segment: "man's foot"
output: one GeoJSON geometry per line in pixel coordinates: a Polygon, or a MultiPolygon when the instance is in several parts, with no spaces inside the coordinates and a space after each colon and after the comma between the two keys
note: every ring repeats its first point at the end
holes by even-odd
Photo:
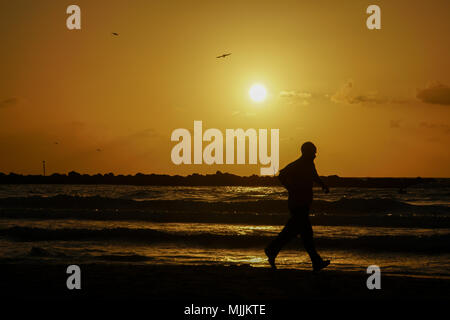
{"type": "Polygon", "coordinates": [[[326,267],[330,264],[330,260],[320,260],[319,262],[313,263],[313,272],[318,272],[322,269],[326,267]]]}
{"type": "Polygon", "coordinates": [[[264,250],[267,257],[268,257],[268,261],[272,269],[275,270],[277,269],[275,263],[275,261],[276,255],[273,255],[268,248],[264,248],[266,249],[264,250]]]}

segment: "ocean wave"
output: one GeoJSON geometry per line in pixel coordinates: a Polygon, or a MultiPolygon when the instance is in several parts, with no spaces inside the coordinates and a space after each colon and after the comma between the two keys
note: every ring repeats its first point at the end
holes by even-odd
{"type": "MultiPolygon", "coordinates": [[[[239,213],[201,212],[156,212],[132,209],[44,209],[16,208],[14,209],[0,209],[0,219],[6,220],[38,220],[42,221],[67,219],[85,221],[129,221],[165,223],[203,223],[253,225],[284,225],[290,216],[287,212],[271,213],[255,213],[243,212],[239,213]]],[[[450,228],[450,217],[448,216],[430,214],[426,215],[400,214],[365,214],[343,215],[314,212],[310,218],[313,225],[332,226],[355,226],[378,227],[445,228],[450,228]]]]}
{"type": "MultiPolygon", "coordinates": [[[[67,197],[46,198],[29,198],[25,200],[7,199],[0,200],[0,219],[21,219],[54,220],[62,219],[102,221],[132,221],[155,222],[208,223],[260,225],[282,225],[286,223],[289,215],[286,201],[279,201],[267,200],[245,203],[219,203],[215,204],[181,200],[173,201],[142,201],[143,203],[131,200],[124,200],[99,198],[67,197]]],[[[334,202],[318,201],[311,210],[311,221],[315,225],[340,226],[344,225],[353,226],[443,228],[450,228],[450,216],[448,207],[434,206],[416,206],[402,203],[397,201],[393,204],[382,199],[376,200],[342,199],[334,202]],[[382,209],[386,206],[390,206],[392,210],[382,209]]]]}
{"type": "MultiPolygon", "coordinates": [[[[143,262],[150,261],[154,260],[154,258],[137,254],[91,254],[91,250],[83,250],[83,253],[81,257],[89,257],[94,259],[107,261],[114,262],[143,262]]],[[[72,257],[63,252],[59,250],[44,248],[36,246],[33,246],[26,255],[30,257],[49,258],[70,258],[72,257]]]]}
{"type": "Polygon", "coordinates": [[[131,200],[136,199],[134,200],[139,200],[143,199],[143,200],[147,199],[151,199],[160,196],[164,195],[165,193],[164,191],[156,190],[134,190],[119,196],[118,199],[131,200]]]}
{"type": "Polygon", "coordinates": [[[136,254],[131,254],[127,255],[127,254],[123,255],[112,254],[108,255],[104,255],[92,256],[96,259],[108,261],[113,262],[145,262],[154,260],[154,258],[136,254]]]}
{"type": "MultiPolygon", "coordinates": [[[[0,208],[55,208],[78,209],[143,209],[153,211],[168,212],[166,211],[212,212],[238,213],[243,212],[268,213],[273,213],[288,212],[287,201],[283,200],[260,200],[233,202],[229,201],[213,202],[186,200],[149,200],[137,201],[128,199],[112,198],[107,198],[98,196],[86,197],[59,195],[58,196],[48,197],[33,196],[29,197],[13,197],[0,199],[0,208]]],[[[413,205],[395,199],[381,198],[364,199],[356,198],[342,198],[336,201],[332,201],[316,200],[313,204],[312,209],[317,212],[322,212],[342,214],[363,213],[390,213],[403,212],[407,213],[446,214],[450,215],[450,207],[442,205],[413,205]]]]}
{"type": "MultiPolygon", "coordinates": [[[[206,233],[195,234],[181,233],[172,233],[147,229],[112,228],[108,229],[71,229],[67,228],[57,229],[34,228],[28,227],[13,227],[0,230],[0,236],[17,241],[33,242],[40,241],[105,241],[117,243],[149,246],[164,243],[176,244],[184,246],[197,246],[211,248],[254,248],[259,247],[263,248],[275,237],[266,235],[222,235],[206,233]]],[[[323,249],[360,250],[368,252],[375,251],[398,252],[449,253],[450,249],[448,245],[450,238],[450,234],[441,234],[437,235],[419,236],[414,235],[402,236],[383,235],[377,236],[362,236],[350,238],[340,238],[316,237],[316,246],[323,249]]],[[[296,239],[287,246],[291,248],[301,247],[301,239],[296,239]]],[[[44,251],[37,249],[32,250],[32,254],[40,256],[52,255],[44,251]]]]}
{"type": "Polygon", "coordinates": [[[34,257],[66,257],[66,255],[65,253],[53,250],[43,249],[45,248],[37,247],[33,246],[30,250],[28,254],[29,256],[34,257]]]}

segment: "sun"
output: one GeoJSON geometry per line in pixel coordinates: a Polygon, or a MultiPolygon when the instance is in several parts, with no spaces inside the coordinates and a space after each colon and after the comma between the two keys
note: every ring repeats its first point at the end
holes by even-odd
{"type": "Polygon", "coordinates": [[[252,85],[249,91],[250,98],[254,101],[257,102],[261,102],[265,100],[267,95],[267,93],[266,89],[263,85],[259,84],[255,84],[253,85],[252,85]]]}

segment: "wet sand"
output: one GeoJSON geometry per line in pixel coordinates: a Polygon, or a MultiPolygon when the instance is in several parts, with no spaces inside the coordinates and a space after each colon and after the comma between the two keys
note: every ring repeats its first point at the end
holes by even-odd
{"type": "Polygon", "coordinates": [[[234,302],[256,301],[260,303],[300,300],[396,299],[405,299],[450,300],[450,279],[444,279],[411,277],[407,275],[381,275],[381,290],[368,290],[366,286],[367,275],[365,269],[360,272],[344,272],[323,270],[318,274],[303,270],[284,269],[273,271],[268,268],[255,268],[248,266],[181,266],[141,265],[120,263],[108,264],[89,264],[81,265],[81,290],[68,290],[66,286],[67,277],[66,270],[68,265],[56,264],[35,264],[11,262],[2,262],[0,266],[2,278],[1,299],[26,299],[39,300],[54,299],[63,300],[134,299],[164,302],[172,301],[195,302],[203,301],[234,302]]]}

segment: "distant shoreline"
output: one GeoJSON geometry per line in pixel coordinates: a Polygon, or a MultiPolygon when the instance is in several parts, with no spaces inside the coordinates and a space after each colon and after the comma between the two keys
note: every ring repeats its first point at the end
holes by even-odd
{"type": "MultiPolygon", "coordinates": [[[[193,174],[186,176],[157,174],[114,175],[114,173],[89,175],[90,174],[81,174],[73,171],[66,174],[60,174],[56,173],[48,176],[38,175],[24,175],[12,173],[8,174],[0,173],[0,184],[84,184],[88,185],[99,184],[111,185],[164,186],[281,186],[277,177],[271,176],[240,176],[228,173],[223,173],[219,171],[214,174],[193,174]]],[[[365,178],[340,177],[335,175],[321,177],[325,183],[331,187],[349,187],[372,188],[397,188],[402,189],[416,186],[425,187],[441,187],[450,186],[450,178],[373,178],[369,177],[365,178]]]]}

